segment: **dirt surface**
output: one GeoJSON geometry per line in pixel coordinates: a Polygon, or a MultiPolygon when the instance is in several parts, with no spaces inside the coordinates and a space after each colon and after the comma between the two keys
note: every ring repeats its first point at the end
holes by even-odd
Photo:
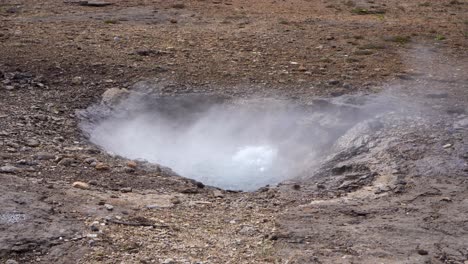
{"type": "Polygon", "coordinates": [[[0,261],[10,263],[384,263],[467,263],[468,259],[468,116],[468,1],[344,1],[338,0],[236,1],[192,1],[108,0],[108,5],[92,1],[0,0],[0,261]],[[389,114],[380,118],[378,127],[371,122],[359,124],[336,142],[334,150],[317,167],[290,181],[248,193],[219,190],[179,176],[166,167],[107,154],[90,143],[80,128],[80,110],[114,100],[116,94],[101,95],[110,88],[125,88],[132,92],[142,85],[141,80],[163,95],[190,93],[212,93],[240,98],[263,97],[287,98],[307,103],[319,98],[328,101],[343,95],[373,94],[385,90],[397,90],[395,98],[402,102],[403,115],[389,114]]]}

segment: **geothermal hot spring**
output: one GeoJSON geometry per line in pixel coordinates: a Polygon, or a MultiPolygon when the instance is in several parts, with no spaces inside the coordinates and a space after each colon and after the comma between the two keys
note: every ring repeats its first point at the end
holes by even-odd
{"type": "Polygon", "coordinates": [[[319,160],[323,158],[339,137],[356,124],[368,117],[364,112],[373,112],[369,108],[365,111],[349,98],[337,103],[324,100],[315,100],[305,103],[299,103],[283,100],[234,100],[214,96],[191,94],[193,95],[165,96],[133,95],[116,106],[102,110],[103,105],[88,108],[88,117],[82,124],[83,129],[89,136],[90,141],[111,153],[132,159],[144,160],[162,165],[170,168],[178,174],[210,185],[226,189],[250,191],[269,184],[275,184],[297,176],[315,166],[319,160]]]}

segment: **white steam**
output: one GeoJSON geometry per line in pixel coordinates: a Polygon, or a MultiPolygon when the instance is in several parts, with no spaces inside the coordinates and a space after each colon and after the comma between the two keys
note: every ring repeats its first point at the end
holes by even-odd
{"type": "Polygon", "coordinates": [[[228,189],[254,190],[268,184],[275,184],[296,176],[304,170],[313,166],[319,156],[324,156],[332,144],[351,127],[367,116],[356,105],[342,104],[334,104],[321,100],[302,105],[278,100],[236,102],[201,100],[199,96],[182,95],[177,97],[134,97],[127,100],[115,109],[112,113],[86,129],[92,142],[113,153],[132,159],[141,159],[167,166],[180,175],[200,181],[206,184],[228,189]]]}

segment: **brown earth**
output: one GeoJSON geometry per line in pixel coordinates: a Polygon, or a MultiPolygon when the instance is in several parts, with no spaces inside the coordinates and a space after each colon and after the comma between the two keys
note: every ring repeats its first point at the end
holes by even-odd
{"type": "Polygon", "coordinates": [[[0,261],[11,263],[128,263],[468,263],[468,195],[467,184],[468,134],[466,125],[468,98],[468,1],[363,1],[357,0],[195,1],[107,0],[113,5],[89,6],[77,1],[0,0],[0,261]],[[345,94],[375,93],[389,86],[400,86],[409,101],[418,101],[436,113],[429,123],[416,129],[386,130],[378,139],[377,147],[339,155],[326,162],[318,171],[308,171],[303,178],[250,193],[221,191],[176,175],[166,168],[109,155],[90,144],[79,128],[76,112],[99,102],[104,91],[115,87],[132,89],[134,83],[147,78],[163,83],[163,92],[169,94],[210,92],[244,98],[255,96],[304,100],[317,97],[332,98],[345,94]],[[74,181],[89,183],[85,189],[71,187],[74,181]]]}

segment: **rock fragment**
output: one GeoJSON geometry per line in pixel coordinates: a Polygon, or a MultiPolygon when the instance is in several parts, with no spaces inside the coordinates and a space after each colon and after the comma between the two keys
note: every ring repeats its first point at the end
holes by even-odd
{"type": "Polygon", "coordinates": [[[104,204],[104,206],[108,211],[112,211],[114,208],[112,205],[108,204],[104,204]]]}
{"type": "Polygon", "coordinates": [[[50,153],[44,152],[40,152],[35,155],[34,156],[35,159],[40,160],[50,160],[55,159],[55,155],[50,153]]]}
{"type": "Polygon", "coordinates": [[[71,185],[75,188],[86,190],[88,190],[90,188],[89,184],[88,184],[84,182],[76,181],[78,182],[75,182],[71,185]]]}
{"type": "Polygon", "coordinates": [[[110,170],[110,166],[104,163],[97,163],[95,167],[96,170],[101,171],[105,171],[110,170]]]}
{"type": "Polygon", "coordinates": [[[20,170],[20,169],[14,166],[10,165],[6,165],[1,167],[0,168],[0,172],[3,173],[9,173],[13,174],[19,172],[20,170]]]}

